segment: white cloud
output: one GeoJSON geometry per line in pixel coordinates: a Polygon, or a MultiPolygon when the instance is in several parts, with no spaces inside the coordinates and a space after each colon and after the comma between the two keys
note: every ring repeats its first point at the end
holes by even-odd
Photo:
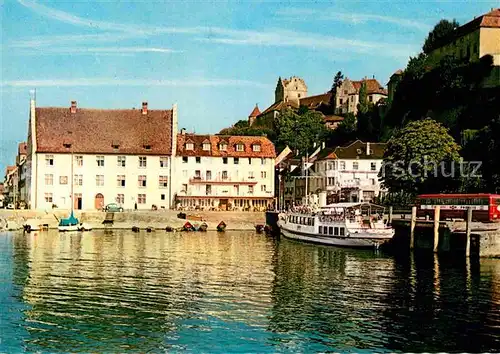
{"type": "Polygon", "coordinates": [[[238,86],[261,87],[268,87],[268,85],[252,81],[245,80],[225,79],[183,79],[163,80],[141,79],[125,79],[103,78],[74,78],[70,79],[60,79],[22,80],[2,81],[2,87],[80,87],[109,86],[153,86],[176,87],[215,87],[238,86]]]}
{"type": "Polygon", "coordinates": [[[313,18],[318,21],[334,21],[345,22],[355,24],[359,24],[369,22],[381,22],[388,23],[404,27],[416,29],[422,31],[426,31],[430,30],[432,26],[418,21],[397,17],[373,14],[353,13],[345,13],[332,10],[318,10],[295,8],[289,8],[278,11],[277,14],[280,15],[298,20],[306,20],[310,18],[313,18]]]}
{"type": "Polygon", "coordinates": [[[21,40],[17,39],[13,42],[9,44],[9,48],[28,48],[32,49],[50,47],[57,45],[65,45],[79,43],[113,42],[128,39],[142,37],[138,35],[118,33],[100,33],[98,34],[68,35],[44,37],[33,37],[29,39],[21,40]]]}
{"type": "MultiPolygon", "coordinates": [[[[118,55],[125,54],[148,53],[179,53],[180,51],[167,48],[149,47],[58,47],[52,47],[48,48],[35,48],[26,54],[39,55],[68,54],[73,55],[118,55]]],[[[20,52],[24,55],[26,53],[20,52]]]]}

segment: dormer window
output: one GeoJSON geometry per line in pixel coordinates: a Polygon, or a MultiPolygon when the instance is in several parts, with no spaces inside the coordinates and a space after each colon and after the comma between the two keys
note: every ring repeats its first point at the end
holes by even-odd
{"type": "Polygon", "coordinates": [[[219,148],[220,151],[227,151],[227,143],[220,143],[219,148]]]}
{"type": "Polygon", "coordinates": [[[64,145],[63,146],[66,148],[70,148],[71,147],[71,143],[66,142],[62,144],[64,145]]]}
{"type": "Polygon", "coordinates": [[[252,146],[252,150],[255,152],[260,152],[261,150],[261,145],[259,144],[255,144],[252,146]]]}
{"type": "Polygon", "coordinates": [[[206,151],[210,151],[211,148],[211,144],[208,142],[204,142],[203,145],[203,150],[206,151]]]}
{"type": "Polygon", "coordinates": [[[242,143],[238,143],[237,145],[236,143],[236,151],[241,152],[245,151],[244,150],[244,145],[242,143]]]}
{"type": "Polygon", "coordinates": [[[118,141],[112,141],[111,145],[113,149],[118,149],[120,145],[120,143],[118,141]]]}
{"type": "Polygon", "coordinates": [[[186,150],[194,150],[194,144],[190,142],[188,143],[186,143],[185,146],[186,150]]]}
{"type": "Polygon", "coordinates": [[[151,145],[147,144],[146,144],[142,146],[145,148],[143,149],[150,150],[151,150],[151,145]]]}

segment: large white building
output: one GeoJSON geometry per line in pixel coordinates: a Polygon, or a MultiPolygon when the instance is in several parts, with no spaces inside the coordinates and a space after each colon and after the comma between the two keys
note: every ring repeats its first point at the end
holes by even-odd
{"type": "Polygon", "coordinates": [[[257,136],[229,136],[199,135],[180,133],[177,138],[176,156],[174,160],[174,165],[175,174],[172,179],[174,195],[177,207],[191,209],[254,210],[263,209],[273,202],[275,181],[274,172],[275,151],[273,143],[267,137],[257,136]]]}
{"type": "Polygon", "coordinates": [[[329,201],[340,200],[355,202],[360,201],[371,201],[376,197],[378,197],[383,190],[379,181],[378,174],[382,167],[384,153],[386,145],[385,143],[365,143],[358,140],[345,147],[337,147],[333,149],[325,149],[314,163],[314,173],[316,178],[310,178],[310,192],[321,191],[326,191],[329,196],[334,197],[329,201]]]}
{"type": "Polygon", "coordinates": [[[73,199],[75,209],[95,210],[115,201],[126,209],[151,209],[152,205],[168,208],[172,205],[173,195],[170,180],[173,156],[176,148],[177,112],[176,104],[170,110],[154,110],[148,109],[147,101],[143,103],[141,109],[83,109],[78,107],[74,100],[68,108],[45,107],[37,108],[33,99],[31,105],[27,147],[26,172],[26,191],[28,207],[35,209],[44,209],[57,208],[70,209],[73,199]]]}

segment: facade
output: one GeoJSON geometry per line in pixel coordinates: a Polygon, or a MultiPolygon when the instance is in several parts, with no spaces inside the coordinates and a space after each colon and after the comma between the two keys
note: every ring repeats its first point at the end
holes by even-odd
{"type": "Polygon", "coordinates": [[[379,196],[383,190],[378,179],[378,175],[382,167],[383,159],[383,155],[386,147],[386,143],[366,143],[358,140],[345,147],[339,147],[332,149],[327,149],[321,153],[316,161],[314,167],[316,175],[320,177],[311,180],[310,190],[315,191],[326,191],[329,198],[329,202],[338,201],[343,201],[354,202],[363,201],[368,202],[379,196]]]}
{"type": "Polygon", "coordinates": [[[4,203],[10,203],[14,204],[15,200],[18,183],[18,173],[16,165],[7,166],[4,179],[4,189],[3,193],[4,197],[4,203]]]}
{"type": "Polygon", "coordinates": [[[359,92],[363,83],[366,84],[368,102],[375,104],[381,100],[387,98],[387,92],[379,82],[375,79],[365,79],[358,81],[353,81],[347,78],[346,78],[337,90],[336,101],[336,106],[335,110],[337,114],[345,114],[350,113],[357,114],[357,108],[359,101],[359,92]]]}
{"type": "Polygon", "coordinates": [[[28,134],[26,168],[26,190],[28,207],[35,209],[44,209],[57,208],[71,209],[72,201],[74,209],[96,210],[110,203],[117,203],[126,209],[151,209],[152,205],[167,208],[171,207],[172,196],[170,179],[172,166],[171,159],[176,146],[177,114],[176,104],[170,110],[150,110],[145,101],[140,109],[122,109],[110,110],[78,108],[75,100],[69,108],[37,107],[32,99],[28,134]]]}
{"type": "Polygon", "coordinates": [[[217,210],[263,210],[274,202],[274,191],[275,181],[274,177],[276,152],[272,143],[267,137],[247,136],[221,136],[188,134],[182,133],[177,136],[177,148],[174,162],[176,171],[172,187],[177,208],[186,209],[217,210]]]}
{"type": "Polygon", "coordinates": [[[307,86],[302,78],[293,76],[288,79],[283,79],[279,78],[275,90],[275,102],[258,116],[263,120],[274,119],[278,117],[280,111],[286,108],[298,108],[300,103],[300,99],[307,97],[307,86]]]}

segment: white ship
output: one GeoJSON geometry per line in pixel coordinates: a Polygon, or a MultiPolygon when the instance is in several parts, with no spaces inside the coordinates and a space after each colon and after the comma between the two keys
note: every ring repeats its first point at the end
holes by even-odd
{"type": "Polygon", "coordinates": [[[392,239],[395,231],[385,223],[383,207],[369,203],[336,203],[316,210],[306,207],[282,214],[279,221],[280,230],[284,237],[291,239],[327,245],[360,248],[373,247],[377,248],[382,244],[392,239]]]}

